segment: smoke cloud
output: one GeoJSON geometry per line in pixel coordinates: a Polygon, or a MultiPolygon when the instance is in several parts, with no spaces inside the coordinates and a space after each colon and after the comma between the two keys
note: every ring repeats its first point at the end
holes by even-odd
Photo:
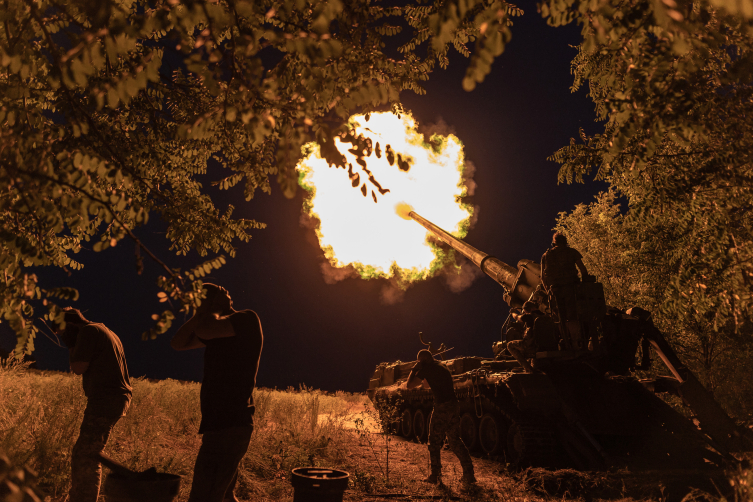
{"type": "Polygon", "coordinates": [[[447,124],[441,116],[438,116],[434,122],[429,122],[425,124],[419,124],[418,132],[424,135],[425,141],[428,142],[432,136],[436,134],[446,136],[450,134],[456,135],[454,127],[447,124]]]}
{"type": "Polygon", "coordinates": [[[474,204],[473,208],[473,212],[469,220],[469,229],[473,229],[474,228],[477,221],[480,210],[480,206],[474,204]]]}
{"type": "Polygon", "coordinates": [[[463,179],[466,187],[467,187],[467,196],[471,196],[474,195],[477,184],[473,179],[476,169],[475,164],[471,161],[466,159],[464,163],[463,179]]]}
{"type": "Polygon", "coordinates": [[[380,299],[383,304],[389,305],[393,305],[400,302],[404,300],[405,294],[406,291],[397,287],[391,280],[389,283],[384,285],[381,290],[380,295],[380,299]]]}
{"type": "Polygon", "coordinates": [[[314,230],[318,228],[320,223],[318,219],[306,212],[302,212],[300,216],[299,222],[300,226],[310,230],[314,230]]]}
{"type": "Polygon", "coordinates": [[[464,257],[456,254],[456,259],[460,268],[450,267],[443,268],[440,273],[444,278],[449,289],[454,293],[459,293],[469,288],[476,279],[484,275],[482,271],[472,263],[464,257]]]}
{"type": "Polygon", "coordinates": [[[323,261],[321,264],[321,269],[325,283],[331,285],[349,278],[358,278],[359,276],[358,272],[351,266],[347,266],[342,268],[333,267],[328,261],[323,261]]]}

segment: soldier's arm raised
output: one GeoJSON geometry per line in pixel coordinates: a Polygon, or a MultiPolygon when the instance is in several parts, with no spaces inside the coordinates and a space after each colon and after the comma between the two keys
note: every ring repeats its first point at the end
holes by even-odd
{"type": "Polygon", "coordinates": [[[411,371],[407,380],[406,385],[407,389],[412,389],[419,386],[423,384],[424,380],[417,376],[417,369],[414,367],[411,371]]]}
{"type": "Polygon", "coordinates": [[[198,338],[195,332],[198,325],[202,320],[203,315],[197,312],[194,316],[181,326],[171,340],[170,344],[173,349],[180,351],[204,347],[205,345],[198,338]]]}
{"type": "MultiPolygon", "coordinates": [[[[203,320],[202,319],[196,329],[197,335],[204,339],[210,339],[231,337],[236,335],[235,331],[230,320],[230,316],[222,316],[216,313],[208,314],[203,320]]],[[[235,314],[239,316],[244,314],[235,314]]]]}

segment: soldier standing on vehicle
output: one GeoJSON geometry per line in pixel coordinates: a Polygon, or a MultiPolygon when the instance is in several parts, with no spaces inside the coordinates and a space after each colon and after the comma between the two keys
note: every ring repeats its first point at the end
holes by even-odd
{"type": "Polygon", "coordinates": [[[545,252],[541,259],[542,283],[550,294],[550,300],[554,298],[556,312],[560,321],[574,320],[577,316],[575,304],[575,284],[579,283],[578,269],[582,278],[588,277],[588,272],[582,260],[582,255],[576,249],[569,247],[565,235],[558,232],[553,235],[552,248],[545,252]]]}
{"type": "Polygon", "coordinates": [[[441,484],[441,451],[446,436],[452,450],[459,460],[463,470],[462,482],[465,487],[469,487],[476,483],[473,464],[467,448],[461,440],[459,428],[460,419],[459,412],[459,403],[454,392],[452,374],[444,365],[436,361],[428,350],[420,350],[417,356],[417,363],[410,372],[406,385],[407,390],[422,385],[432,391],[434,398],[434,405],[430,420],[428,445],[431,467],[431,474],[425,481],[434,484],[441,484]]]}
{"type": "Polygon", "coordinates": [[[65,330],[55,326],[55,330],[69,349],[71,370],[78,375],[82,375],[82,382],[87,401],[79,436],[72,450],[70,502],[97,502],[101,479],[101,466],[94,456],[104,450],[112,430],[119,419],[125,415],[131,401],[132,391],[123,348],[119,338],[103,324],[90,322],[76,308],[66,307],[64,311],[65,330]]]}
{"type": "Polygon", "coordinates": [[[178,351],[206,347],[204,355],[204,374],[200,394],[202,419],[198,433],[203,434],[202,443],[196,460],[189,502],[208,502],[237,501],[234,494],[238,473],[238,467],[248,448],[253,430],[253,415],[255,410],[253,396],[259,360],[263,344],[263,336],[260,321],[256,313],[250,310],[235,311],[232,306],[232,301],[227,290],[217,285],[205,283],[206,298],[193,317],[182,326],[171,340],[171,346],[178,351]]]}

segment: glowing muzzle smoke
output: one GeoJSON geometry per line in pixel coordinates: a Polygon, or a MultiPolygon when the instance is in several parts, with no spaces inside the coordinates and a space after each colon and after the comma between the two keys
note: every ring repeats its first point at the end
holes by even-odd
{"type": "Polygon", "coordinates": [[[471,206],[461,202],[467,191],[463,177],[464,157],[462,145],[455,135],[443,136],[435,135],[426,143],[413,117],[406,113],[399,116],[386,112],[371,114],[368,122],[363,114],[351,117],[350,124],[356,136],[360,134],[372,140],[373,150],[365,159],[366,167],[359,166],[356,156],[348,150],[351,145],[335,139],[335,145],[347,160],[345,169],[332,167],[320,156],[318,144],[310,143],[303,150],[308,154],[298,165],[301,186],[310,193],[303,209],[320,221],[317,236],[328,260],[335,267],[353,266],[363,278],[396,277],[399,283],[428,278],[444,264],[447,257],[439,248],[427,242],[427,231],[406,215],[413,209],[460,239],[465,236],[472,212],[471,206]]]}

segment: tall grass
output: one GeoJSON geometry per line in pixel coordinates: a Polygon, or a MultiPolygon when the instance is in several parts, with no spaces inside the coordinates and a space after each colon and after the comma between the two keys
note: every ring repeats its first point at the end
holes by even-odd
{"type": "Polygon", "coordinates": [[[732,478],[730,482],[735,492],[735,502],[753,502],[753,469],[749,468],[745,469],[741,469],[732,478]]]}
{"type": "MultiPolygon", "coordinates": [[[[284,390],[257,389],[254,394],[256,406],[255,427],[248,453],[242,462],[238,490],[240,498],[256,500],[274,500],[291,490],[287,479],[290,469],[297,466],[340,464],[344,456],[343,446],[346,442],[344,422],[354,408],[364,404],[365,396],[340,393],[333,396],[306,387],[284,390]]],[[[16,367],[0,367],[0,446],[17,465],[28,465],[39,472],[39,486],[55,499],[64,496],[69,486],[71,449],[77,437],[86,402],[79,377],[63,373],[39,373],[16,367]]],[[[166,380],[154,382],[135,378],[132,404],[127,416],[119,421],[112,433],[105,453],[138,471],[152,467],[184,476],[179,500],[186,500],[190,489],[193,465],[200,443],[199,384],[166,380]]]]}

